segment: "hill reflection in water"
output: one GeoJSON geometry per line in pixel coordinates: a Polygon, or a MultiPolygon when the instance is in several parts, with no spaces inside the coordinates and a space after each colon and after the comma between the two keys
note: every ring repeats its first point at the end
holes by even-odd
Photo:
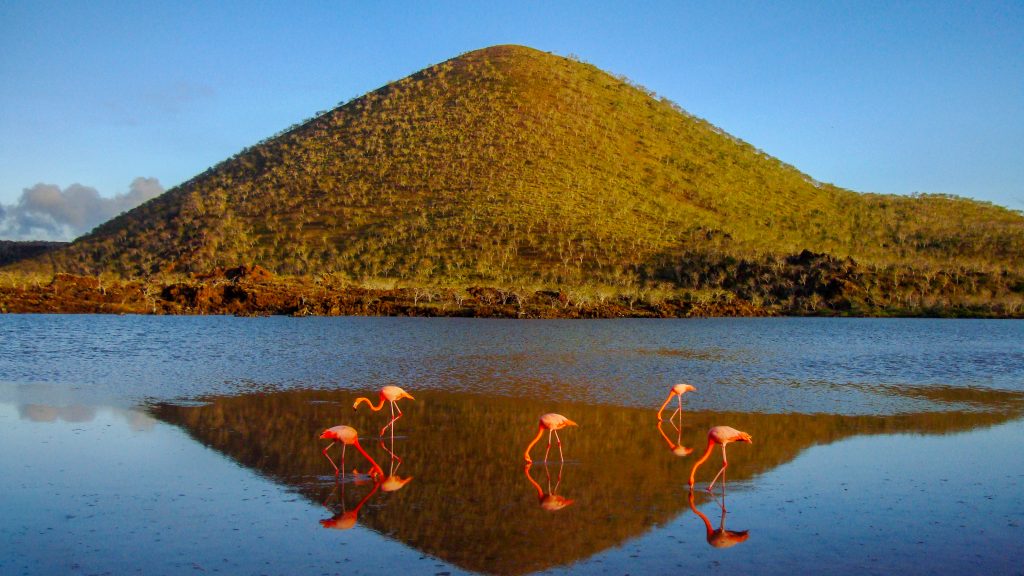
{"type": "MultiPolygon", "coordinates": [[[[395,440],[377,441],[373,433],[387,422],[387,414],[352,411],[355,393],[299,390],[207,397],[202,405],[162,403],[149,407],[152,416],[181,427],[199,441],[326,507],[324,518],[334,518],[334,527],[343,527],[356,518],[364,526],[468,570],[491,573],[518,574],[567,565],[623,543],[692,510],[686,487],[689,470],[702,451],[682,456],[678,446],[704,448],[708,427],[724,423],[752,434],[756,442],[730,451],[729,490],[740,490],[754,477],[793,459],[806,448],[861,434],[896,433],[945,434],[1002,423],[1023,413],[1024,395],[980,393],[976,397],[960,388],[952,393],[978,410],[874,416],[708,412],[685,412],[680,431],[665,421],[659,430],[654,409],[551,402],[432,391],[416,391],[416,401],[403,406],[404,417],[396,424],[395,440]],[[381,484],[347,474],[337,486],[332,468],[320,452],[327,442],[316,440],[324,428],[345,423],[360,431],[362,444],[389,473],[381,484]],[[566,464],[537,462],[524,471],[522,451],[535,432],[538,415],[552,411],[565,414],[581,425],[562,434],[566,464]]],[[[697,479],[707,481],[719,465],[710,466],[697,479]]],[[[934,387],[928,394],[940,398],[944,391],[934,387]]],[[[363,466],[362,460],[353,459],[346,467],[363,466]]],[[[708,497],[700,491],[697,502],[708,497]]]]}

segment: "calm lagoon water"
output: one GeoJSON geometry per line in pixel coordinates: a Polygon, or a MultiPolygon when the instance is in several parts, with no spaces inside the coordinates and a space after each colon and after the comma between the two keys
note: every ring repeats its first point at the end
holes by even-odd
{"type": "Polygon", "coordinates": [[[362,573],[571,573],[596,574],[723,573],[1024,574],[1024,321],[794,319],[559,321],[369,318],[289,318],[58,316],[0,316],[0,574],[362,573]],[[753,434],[754,444],[730,445],[726,492],[702,490],[721,464],[718,450],[698,473],[697,491],[686,490],[690,468],[703,451],[708,426],[727,424],[753,434]],[[373,483],[361,456],[348,450],[344,475],[336,481],[317,435],[336,423],[353,425],[388,477],[373,483]],[[562,434],[566,460],[542,462],[543,441],[528,469],[520,461],[540,413],[563,412],[581,425],[562,434]],[[353,400],[392,382],[407,388],[417,399],[403,402],[394,437],[375,438],[387,415],[351,409],[353,400]],[[659,424],[654,416],[672,382],[689,381],[699,390],[686,396],[683,420],[659,424]]]}

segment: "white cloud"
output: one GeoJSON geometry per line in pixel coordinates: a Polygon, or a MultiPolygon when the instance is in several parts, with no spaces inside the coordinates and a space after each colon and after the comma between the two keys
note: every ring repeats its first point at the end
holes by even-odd
{"type": "Polygon", "coordinates": [[[128,192],[118,194],[111,198],[102,197],[96,189],[75,183],[62,190],[58,185],[40,183],[24,190],[15,204],[6,206],[0,205],[0,239],[23,240],[71,240],[91,230],[96,226],[161,194],[165,191],[157,179],[137,177],[133,180],[128,192]]]}

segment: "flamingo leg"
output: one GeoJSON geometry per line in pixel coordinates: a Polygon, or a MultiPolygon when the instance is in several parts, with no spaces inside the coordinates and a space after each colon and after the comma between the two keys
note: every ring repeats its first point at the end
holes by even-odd
{"type": "Polygon", "coordinates": [[[726,511],[726,507],[725,503],[726,499],[726,484],[727,486],[726,478],[726,474],[723,469],[722,480],[722,500],[723,522],[724,525],[724,515],[726,511]]]}
{"type": "Polygon", "coordinates": [[[713,480],[709,485],[707,489],[710,492],[712,489],[719,476],[723,476],[723,481],[724,483],[724,478],[723,474],[728,466],[726,455],[726,444],[722,444],[723,460],[723,466],[713,480]]]}
{"type": "Polygon", "coordinates": [[[545,468],[545,472],[547,480],[548,491],[548,495],[552,493],[551,488],[551,479],[550,470],[549,470],[547,461],[546,460],[544,464],[545,468]]]}
{"type": "Polygon", "coordinates": [[[726,511],[726,472],[724,466],[721,472],[722,480],[722,490],[721,497],[715,496],[716,501],[720,506],[723,516],[723,520],[722,524],[724,524],[724,518],[726,511]]]}
{"type": "Polygon", "coordinates": [[[333,446],[335,442],[331,442],[327,447],[323,449],[322,454],[327,458],[334,468],[336,477],[337,477],[339,473],[339,469],[335,462],[330,457],[328,453],[329,448],[333,446]]]}
{"type": "Polygon", "coordinates": [[[562,444],[560,440],[560,438],[556,430],[555,429],[554,433],[558,446],[559,449],[560,459],[561,462],[564,462],[564,458],[562,450],[562,444]]]}
{"type": "Polygon", "coordinates": [[[678,413],[680,416],[680,426],[682,423],[681,412],[682,408],[681,401],[681,395],[675,395],[678,401],[678,405],[677,407],[670,416],[670,423],[675,424],[675,418],[678,413]]]}
{"type": "Polygon", "coordinates": [[[547,449],[545,453],[545,460],[543,461],[547,462],[551,446],[551,435],[553,431],[554,430],[549,430],[549,436],[548,440],[547,449]]]}
{"type": "Polygon", "coordinates": [[[383,436],[385,431],[390,427],[393,435],[394,430],[393,425],[397,420],[401,418],[403,414],[401,410],[394,401],[391,401],[391,418],[389,422],[381,429],[380,436],[383,436]],[[395,409],[399,410],[397,416],[395,414],[395,409]]]}
{"type": "Polygon", "coordinates": [[[395,419],[394,412],[394,402],[389,402],[391,411],[391,417],[389,421],[385,426],[381,428],[379,435],[381,437],[383,437],[386,430],[391,427],[395,419]]]}
{"type": "Polygon", "coordinates": [[[661,406],[658,411],[657,418],[660,422],[662,419],[662,413],[664,409],[668,404],[673,396],[674,393],[670,391],[670,392],[661,406]]]}
{"type": "Polygon", "coordinates": [[[396,461],[401,464],[402,460],[393,450],[394,443],[393,434],[392,435],[392,443],[390,449],[387,445],[383,439],[380,439],[380,444],[383,449],[388,453],[392,461],[392,462],[396,461]]]}
{"type": "Polygon", "coordinates": [[[675,422],[670,420],[670,423],[672,426],[677,432],[677,440],[676,442],[677,446],[680,442],[681,436],[681,427],[676,425],[675,422]]]}
{"type": "Polygon", "coordinates": [[[344,491],[344,487],[339,482],[336,476],[335,484],[327,498],[323,504],[324,507],[328,507],[331,500],[338,497],[339,486],[341,487],[342,503],[343,505],[344,491]]]}

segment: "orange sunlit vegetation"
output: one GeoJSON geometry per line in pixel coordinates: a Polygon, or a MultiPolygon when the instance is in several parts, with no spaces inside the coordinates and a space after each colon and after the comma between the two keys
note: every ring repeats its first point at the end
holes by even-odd
{"type": "MultiPolygon", "coordinates": [[[[633,408],[424,390],[417,391],[417,400],[406,405],[396,440],[377,445],[367,440],[365,447],[380,463],[400,453],[402,474],[416,479],[397,491],[378,490],[358,514],[358,523],[468,570],[507,574],[521,574],[566,565],[626,542],[691,511],[686,480],[701,451],[681,456],[667,450],[655,416],[658,407],[633,408]],[[564,464],[552,450],[551,461],[523,469],[523,448],[537,428],[537,414],[547,409],[572,414],[583,432],[567,438],[564,464]],[[555,534],[560,545],[550,545],[555,534]],[[614,434],[596,432],[614,428],[614,434]]],[[[197,440],[273,480],[289,486],[318,506],[328,500],[345,527],[372,487],[351,485],[343,503],[338,501],[334,470],[321,453],[320,430],[342,418],[360,431],[379,427],[379,414],[351,411],[356,392],[302,390],[209,397],[200,405],[156,404],[149,411],[158,419],[180,426],[197,440]]],[[[730,452],[729,492],[743,489],[743,483],[786,463],[806,449],[861,434],[948,434],[1018,419],[1024,409],[1024,396],[1016,392],[930,387],[925,392],[939,405],[970,405],[966,411],[905,413],[888,416],[821,414],[775,414],[686,411],[677,443],[703,447],[709,427],[725,421],[753,435],[757,444],[730,452]]],[[[719,465],[715,459],[711,469],[702,469],[701,482],[710,481],[719,465]]],[[[697,503],[717,507],[702,490],[696,490],[697,503]]],[[[880,393],[919,394],[915,390],[885,389],[880,393]]],[[[703,537],[704,526],[693,526],[703,537]]]]}

